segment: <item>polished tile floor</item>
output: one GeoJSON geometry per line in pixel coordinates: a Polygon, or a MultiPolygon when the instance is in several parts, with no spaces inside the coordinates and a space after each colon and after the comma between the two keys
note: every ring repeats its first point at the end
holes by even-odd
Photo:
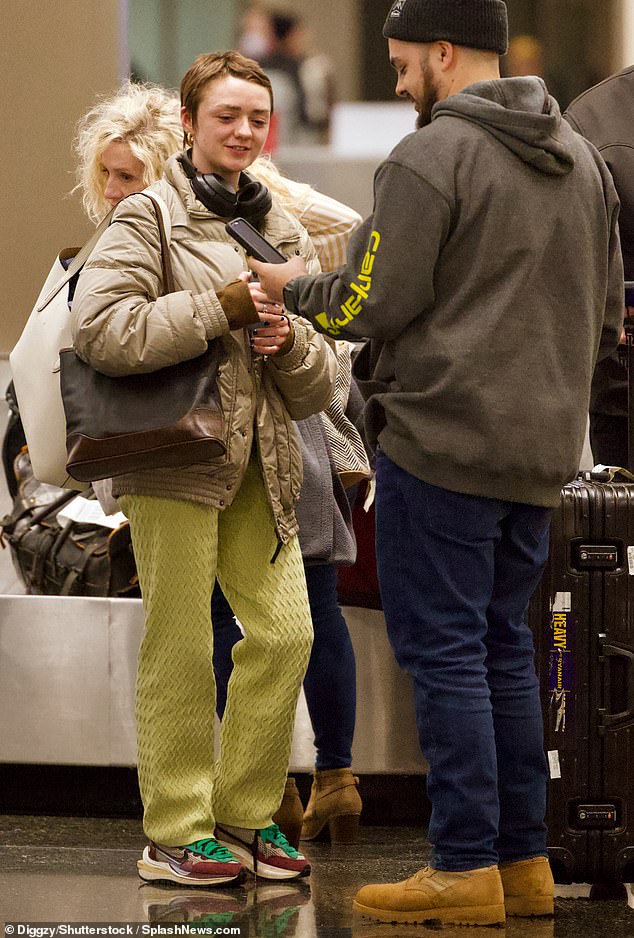
{"type": "Polygon", "coordinates": [[[490,938],[494,935],[509,938],[628,938],[634,937],[634,900],[626,895],[600,901],[588,898],[588,886],[558,887],[555,920],[511,920],[503,929],[370,925],[352,916],[351,897],[362,884],[405,878],[423,865],[430,850],[421,828],[363,826],[359,843],[352,847],[306,844],[313,866],[313,876],[298,884],[263,883],[256,888],[251,881],[247,888],[201,891],[143,885],[136,875],[135,862],[145,842],[139,820],[8,815],[0,815],[0,923],[93,922],[153,924],[185,923],[236,929],[236,938],[349,938],[401,938],[442,932],[444,938],[490,938]]]}
{"type": "MultiPolygon", "coordinates": [[[[152,924],[160,936],[159,926],[178,923],[228,929],[238,938],[405,938],[442,932],[444,938],[597,938],[634,938],[634,899],[629,895],[599,901],[589,899],[589,886],[558,887],[555,920],[533,921],[511,920],[505,929],[372,925],[353,918],[350,901],[363,883],[392,881],[409,876],[423,865],[429,854],[424,828],[363,826],[357,846],[338,847],[325,844],[305,845],[314,869],[310,880],[297,884],[248,884],[246,888],[196,892],[142,884],[136,874],[136,861],[145,843],[139,820],[0,814],[0,923],[95,922],[152,924]]],[[[6,551],[0,553],[0,593],[23,593],[6,551]]],[[[69,791],[63,801],[81,811],[82,797],[76,785],[68,781],[69,791]]],[[[0,477],[0,511],[11,507],[4,482],[0,477]]],[[[8,364],[0,359],[0,389],[8,383],[8,364]]],[[[7,410],[0,394],[0,426],[3,430],[7,410]]],[[[14,790],[6,801],[22,803],[14,790]]],[[[60,801],[59,792],[51,792],[51,802],[60,801]]],[[[35,933],[21,930],[25,938],[35,938],[35,933]]],[[[19,930],[3,932],[19,938],[19,930]]]]}

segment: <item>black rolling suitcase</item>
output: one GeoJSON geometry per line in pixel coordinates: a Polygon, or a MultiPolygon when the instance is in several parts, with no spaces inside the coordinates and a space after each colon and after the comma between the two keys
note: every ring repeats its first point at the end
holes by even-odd
{"type": "Polygon", "coordinates": [[[618,883],[634,881],[634,484],[578,481],[563,488],[561,504],[553,517],[550,558],[542,582],[531,604],[530,619],[535,641],[550,772],[547,813],[549,858],[557,882],[618,883]]]}
{"type": "MultiPolygon", "coordinates": [[[[615,884],[634,881],[634,482],[603,481],[609,473],[583,473],[578,480],[564,487],[552,524],[550,554],[545,573],[529,609],[529,620],[534,636],[550,772],[547,819],[549,857],[557,883],[615,884]]],[[[630,367],[630,387],[634,376],[630,367]]]]}

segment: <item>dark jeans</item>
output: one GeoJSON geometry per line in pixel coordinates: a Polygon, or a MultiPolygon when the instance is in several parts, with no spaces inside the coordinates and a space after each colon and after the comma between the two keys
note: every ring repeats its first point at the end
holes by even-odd
{"type": "MultiPolygon", "coordinates": [[[[304,684],[305,697],[315,737],[315,746],[317,750],[316,769],[323,770],[350,767],[352,759],[351,749],[354,732],[356,709],[356,662],[347,626],[337,601],[337,567],[329,565],[305,567],[306,578],[314,632],[314,642],[304,684]]],[[[231,609],[217,582],[212,597],[212,616],[214,635],[213,663],[216,676],[217,692],[217,711],[221,720],[226,705],[227,689],[233,665],[232,652],[234,644],[243,637],[231,609]]]]}
{"type": "Polygon", "coordinates": [[[547,775],[541,711],[532,637],[526,622],[527,606],[540,578],[548,554],[549,509],[455,493],[421,482],[380,453],[377,459],[376,529],[379,581],[390,640],[398,662],[413,678],[419,740],[430,766],[427,782],[432,811],[428,837],[433,846],[432,865],[439,869],[457,871],[546,854],[545,814],[547,775]]]}

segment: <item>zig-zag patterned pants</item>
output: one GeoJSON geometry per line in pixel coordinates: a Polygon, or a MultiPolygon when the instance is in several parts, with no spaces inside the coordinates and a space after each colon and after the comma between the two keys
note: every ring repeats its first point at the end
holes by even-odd
{"type": "Polygon", "coordinates": [[[121,508],[128,517],[143,596],[146,630],[139,654],[136,705],[139,780],[144,809],[144,828],[148,838],[166,845],[183,845],[213,835],[215,822],[250,828],[267,827],[281,801],[288,767],[297,700],[311,650],[312,628],[301,555],[297,537],[283,547],[274,564],[270,562],[277,545],[273,519],[257,464],[252,460],[233,504],[222,512],[199,504],[147,496],[125,496],[120,499],[121,508]],[[226,709],[220,732],[218,757],[214,754],[215,686],[212,659],[213,635],[210,614],[211,591],[216,577],[245,631],[245,639],[236,646],[226,709]]]}

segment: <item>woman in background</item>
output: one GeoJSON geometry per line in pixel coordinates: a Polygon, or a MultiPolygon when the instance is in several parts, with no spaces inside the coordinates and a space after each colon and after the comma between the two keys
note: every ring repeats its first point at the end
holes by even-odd
{"type": "MultiPolygon", "coordinates": [[[[309,802],[304,813],[294,779],[289,778],[276,820],[296,847],[300,840],[328,839],[339,844],[356,842],[362,804],[357,788],[358,780],[351,771],[352,747],[356,716],[356,663],[348,628],[337,600],[337,573],[339,566],[353,564],[357,554],[346,491],[371,473],[359,430],[363,401],[351,375],[351,344],[337,341],[338,370],[335,397],[325,412],[298,423],[305,469],[304,481],[297,511],[300,524],[299,538],[303,557],[314,632],[313,648],[304,682],[304,692],[315,739],[316,761],[309,802]]],[[[283,206],[301,222],[309,233],[323,270],[334,270],[344,262],[348,237],[362,220],[354,210],[306,185],[283,177],[267,158],[258,159],[251,169],[274,192],[283,206]]],[[[218,691],[217,710],[222,718],[232,663],[231,654],[234,644],[242,638],[240,629],[218,585],[213,594],[212,614],[215,640],[214,657],[218,691]]]]}
{"type": "Polygon", "coordinates": [[[180,116],[180,107],[178,95],[154,84],[138,84],[128,81],[113,95],[101,98],[78,123],[75,144],[78,161],[76,173],[78,183],[74,190],[80,190],[86,215],[96,224],[127,195],[138,192],[161,178],[167,158],[181,149],[183,132],[180,116]]]}

